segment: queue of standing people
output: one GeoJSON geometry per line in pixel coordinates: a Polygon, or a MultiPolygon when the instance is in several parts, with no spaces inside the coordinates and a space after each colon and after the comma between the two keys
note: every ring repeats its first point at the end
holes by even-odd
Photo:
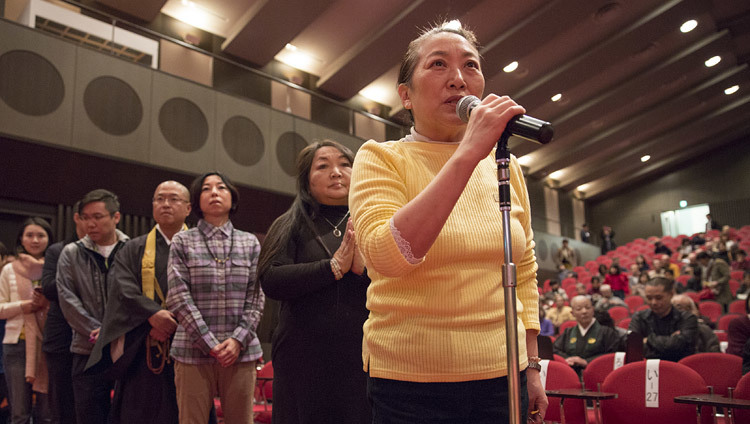
{"type": "MultiPolygon", "coordinates": [[[[205,173],[188,188],[172,180],[159,184],[152,199],[155,227],[146,235],[131,240],[116,228],[120,218],[118,196],[106,190],[92,190],[77,204],[75,217],[79,239],[60,243],[44,252],[52,236],[41,223],[29,225],[38,238],[46,232],[46,241],[25,247],[30,263],[46,269],[23,280],[24,290],[41,277],[45,297],[28,291],[6,299],[27,323],[47,308],[45,296],[60,319],[43,335],[57,343],[47,353],[48,364],[57,364],[49,379],[50,419],[55,422],[102,423],[211,423],[213,399],[219,396],[226,424],[252,422],[255,363],[263,356],[256,333],[266,295],[282,304],[271,348],[274,367],[273,423],[396,423],[449,422],[495,423],[509,421],[508,375],[502,276],[502,221],[496,198],[495,145],[509,120],[525,110],[510,98],[489,94],[475,108],[468,123],[462,122],[454,112],[459,99],[468,95],[483,97],[485,84],[476,36],[465,28],[442,24],[427,30],[410,43],[399,72],[398,94],[415,122],[409,135],[397,141],[364,143],[356,158],[348,148],[332,140],[312,143],[297,158],[297,195],[290,209],[271,225],[262,251],[256,237],[233,226],[230,218],[239,206],[239,194],[227,177],[219,172],[205,173]],[[196,227],[188,229],[183,222],[191,212],[200,218],[196,227]]],[[[535,255],[528,194],[519,164],[510,158],[512,252],[517,264],[518,328],[521,415],[530,422],[542,423],[548,403],[541,382],[536,337],[540,329],[535,255]]],[[[26,369],[31,357],[26,342],[26,369]]],[[[22,402],[11,393],[12,405],[22,402]]]]}

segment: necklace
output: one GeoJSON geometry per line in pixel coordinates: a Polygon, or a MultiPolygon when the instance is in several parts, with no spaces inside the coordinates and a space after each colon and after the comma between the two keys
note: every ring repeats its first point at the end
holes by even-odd
{"type": "Polygon", "coordinates": [[[347,212],[341,220],[336,224],[335,225],[325,217],[321,215],[324,219],[324,220],[330,224],[333,228],[332,234],[336,237],[341,237],[342,233],[338,228],[339,225],[348,217],[350,212],[348,210],[347,212]]]}
{"type": "Polygon", "coordinates": [[[233,246],[233,236],[234,228],[230,235],[230,245],[229,254],[224,258],[219,258],[215,255],[214,255],[209,246],[207,242],[207,239],[205,235],[202,231],[199,231],[201,235],[207,250],[212,259],[220,265],[225,264],[230,258],[233,246]]]}

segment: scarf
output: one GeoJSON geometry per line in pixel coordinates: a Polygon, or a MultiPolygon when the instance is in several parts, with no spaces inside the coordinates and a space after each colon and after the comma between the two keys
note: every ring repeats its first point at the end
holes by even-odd
{"type": "MultiPolygon", "coordinates": [[[[48,392],[48,376],[46,364],[41,350],[43,331],[49,306],[48,304],[43,308],[31,314],[24,314],[24,329],[26,341],[26,355],[25,376],[33,385],[33,390],[43,394],[48,392]]],[[[37,259],[27,254],[21,254],[12,264],[16,279],[16,283],[19,299],[24,300],[33,300],[33,282],[41,279],[44,258],[37,259]]]]}

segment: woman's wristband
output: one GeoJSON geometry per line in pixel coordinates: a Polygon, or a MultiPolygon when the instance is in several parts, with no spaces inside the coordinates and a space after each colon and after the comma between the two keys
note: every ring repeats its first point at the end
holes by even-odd
{"type": "Polygon", "coordinates": [[[338,262],[335,258],[331,258],[330,262],[332,271],[336,280],[339,280],[344,277],[338,262]]]}

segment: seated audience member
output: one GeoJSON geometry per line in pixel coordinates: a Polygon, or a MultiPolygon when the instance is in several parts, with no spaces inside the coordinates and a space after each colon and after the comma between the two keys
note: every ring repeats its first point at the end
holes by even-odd
{"type": "Polygon", "coordinates": [[[639,274],[638,278],[635,284],[631,285],[630,288],[631,295],[637,295],[643,297],[645,300],[645,290],[646,284],[650,279],[647,273],[644,272],[639,274]]]}
{"type": "Polygon", "coordinates": [[[547,311],[547,316],[554,326],[556,330],[558,329],[563,322],[574,319],[571,307],[565,305],[565,299],[561,296],[555,297],[555,302],[554,306],[547,311]]]}
{"type": "Polygon", "coordinates": [[[594,317],[601,326],[610,328],[615,330],[622,339],[621,342],[626,343],[627,329],[616,326],[614,321],[608,312],[603,310],[598,310],[594,309],[594,317]]]}
{"type": "Polygon", "coordinates": [[[705,234],[706,233],[697,233],[690,239],[690,243],[693,247],[694,252],[696,250],[698,246],[702,246],[706,243],[705,234]]]}
{"type": "Polygon", "coordinates": [[[666,270],[670,270],[672,271],[675,278],[679,277],[680,275],[680,267],[676,264],[672,263],[669,255],[664,254],[660,257],[662,265],[666,273],[666,270]]]}
{"type": "Polygon", "coordinates": [[[629,268],[628,273],[628,278],[629,286],[631,287],[636,284],[641,273],[640,269],[636,263],[632,263],[629,268]]]}
{"type": "Polygon", "coordinates": [[[557,279],[558,281],[562,281],[566,278],[573,277],[573,278],[577,278],[577,274],[571,270],[566,268],[564,264],[559,264],[557,270],[558,268],[558,274],[557,279]]]}
{"type": "Polygon", "coordinates": [[[750,372],[750,340],[749,340],[745,343],[741,356],[743,358],[742,369],[742,375],[744,375],[750,372]]]}
{"type": "Polygon", "coordinates": [[[731,270],[741,270],[746,272],[750,270],[750,261],[747,257],[746,251],[742,249],[738,249],[734,255],[734,260],[731,264],[731,270]]]}
{"type": "Polygon", "coordinates": [[[672,252],[670,248],[665,245],[660,241],[656,241],[654,247],[655,245],[654,252],[656,254],[666,254],[670,256],[671,256],[672,252]]]}
{"type": "Polygon", "coordinates": [[[649,277],[651,278],[662,277],[664,274],[664,269],[663,264],[661,260],[657,258],[655,258],[652,262],[652,268],[649,272],[649,277]]]}
{"type": "Polygon", "coordinates": [[[573,314],[578,324],[565,330],[554,342],[554,352],[566,358],[566,362],[580,374],[590,361],[603,354],[617,351],[621,343],[621,338],[617,331],[612,328],[600,325],[594,317],[594,309],[590,299],[585,296],[575,296],[571,301],[573,314]]]}
{"type": "Polygon", "coordinates": [[[627,276],[621,272],[620,267],[613,263],[609,268],[609,271],[605,278],[604,283],[610,286],[613,292],[613,294],[621,299],[624,299],[625,295],[629,293],[629,284],[627,276]]]}
{"type": "Polygon", "coordinates": [[[740,295],[744,296],[748,296],[750,292],[750,271],[745,271],[743,275],[743,278],[740,286],[738,289],[737,293],[736,293],[738,298],[741,298],[740,295]]]}
{"type": "Polygon", "coordinates": [[[651,309],[636,312],[633,316],[628,330],[644,335],[644,358],[677,361],[696,352],[698,325],[697,317],[691,314],[677,310],[670,304],[674,293],[672,281],[662,278],[653,278],[646,284],[646,300],[651,309]]]}
{"type": "Polygon", "coordinates": [[[546,318],[546,312],[543,306],[541,305],[539,306],[540,326],[540,331],[539,335],[546,336],[554,336],[555,331],[554,324],[550,320],[546,318]]]}
{"type": "Polygon", "coordinates": [[[588,291],[588,294],[591,298],[592,302],[596,304],[601,297],[600,289],[601,287],[601,280],[599,276],[592,276],[591,279],[591,287],[588,291]]]}
{"type": "Polygon", "coordinates": [[[562,239],[562,246],[557,251],[555,259],[556,263],[565,267],[565,269],[571,269],[579,264],[575,252],[569,245],[569,241],[566,239],[562,239]]]}
{"type": "Polygon", "coordinates": [[[693,251],[693,247],[690,242],[690,239],[686,238],[681,239],[681,244],[678,250],[680,256],[678,257],[681,259],[685,258],[688,255],[693,251]]]}
{"type": "Polygon", "coordinates": [[[725,241],[721,240],[715,244],[712,250],[712,254],[715,259],[720,259],[728,264],[732,262],[729,256],[729,250],[725,241]]]}
{"type": "Polygon", "coordinates": [[[686,295],[680,294],[673,296],[671,302],[673,307],[681,311],[695,315],[698,320],[697,352],[720,352],[720,347],[719,340],[710,325],[707,324],[711,322],[705,317],[701,316],[697,307],[691,298],[686,295]]]}
{"type": "Polygon", "coordinates": [[[603,264],[600,264],[598,268],[598,275],[601,279],[603,282],[608,273],[609,269],[607,265],[603,264]]]}
{"type": "Polygon", "coordinates": [[[696,257],[697,262],[702,266],[702,285],[704,289],[708,289],[709,299],[713,298],[723,306],[725,312],[727,313],[728,305],[733,299],[729,285],[729,281],[731,272],[728,263],[721,259],[712,259],[708,253],[704,252],[700,252],[696,257]]]}
{"type": "Polygon", "coordinates": [[[595,308],[598,310],[603,310],[605,311],[615,306],[626,306],[624,300],[616,296],[614,296],[613,291],[608,284],[603,284],[600,288],[601,298],[597,302],[595,308]]]}
{"type": "Polygon", "coordinates": [[[645,272],[649,270],[650,268],[648,263],[643,255],[638,255],[635,260],[635,262],[638,266],[641,272],[645,272]]]}
{"type": "Polygon", "coordinates": [[[588,291],[585,285],[584,284],[579,282],[580,283],[576,283],[576,295],[580,295],[583,296],[588,297],[588,291]]]}
{"type": "Polygon", "coordinates": [[[567,295],[565,291],[561,289],[559,281],[555,280],[550,280],[549,285],[549,291],[544,294],[544,298],[545,302],[549,305],[554,304],[555,298],[559,296],[563,297],[563,301],[568,299],[567,295]]]}
{"type": "Polygon", "coordinates": [[[745,301],[745,308],[746,314],[735,319],[730,322],[727,330],[728,342],[726,353],[741,356],[742,354],[743,348],[750,338],[750,295],[745,301]]]}

